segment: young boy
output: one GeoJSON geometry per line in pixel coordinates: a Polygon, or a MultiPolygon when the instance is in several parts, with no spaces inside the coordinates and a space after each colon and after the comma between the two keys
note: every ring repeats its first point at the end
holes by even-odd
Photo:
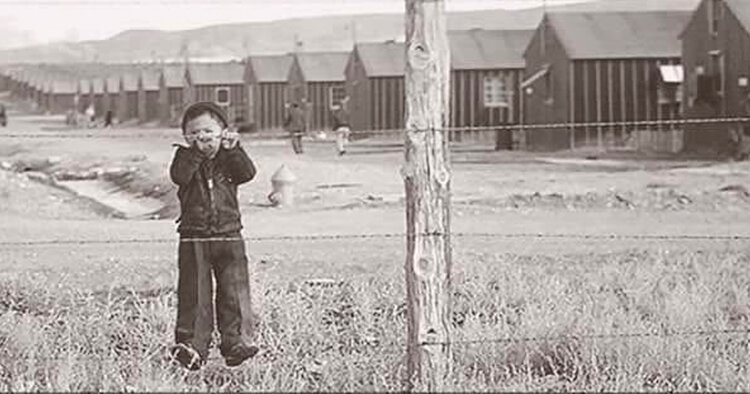
{"type": "Polygon", "coordinates": [[[177,185],[181,211],[178,229],[180,240],[178,255],[179,276],[178,283],[178,309],[175,333],[176,344],[171,351],[172,357],[189,370],[198,370],[205,363],[214,327],[214,309],[212,281],[212,271],[217,283],[216,308],[218,327],[221,337],[220,351],[228,366],[236,366],[258,353],[258,347],[250,344],[255,322],[251,311],[248,266],[244,243],[240,233],[242,227],[236,187],[253,179],[256,173],[254,164],[240,145],[238,133],[229,131],[227,117],[222,108],[212,102],[199,102],[188,107],[182,116],[182,132],[188,147],[179,144],[169,170],[171,179],[177,185]]]}

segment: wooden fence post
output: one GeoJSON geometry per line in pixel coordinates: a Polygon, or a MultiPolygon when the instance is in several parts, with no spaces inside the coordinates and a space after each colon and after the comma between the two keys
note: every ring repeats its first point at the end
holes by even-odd
{"type": "Polygon", "coordinates": [[[412,390],[414,384],[430,391],[439,390],[451,372],[450,333],[451,260],[452,250],[450,236],[450,181],[448,133],[444,129],[449,123],[450,93],[450,56],[446,30],[445,5],[444,0],[406,0],[406,68],[405,81],[406,107],[405,164],[402,170],[406,194],[407,252],[405,267],[407,291],[408,328],[407,370],[408,386],[412,390]]]}

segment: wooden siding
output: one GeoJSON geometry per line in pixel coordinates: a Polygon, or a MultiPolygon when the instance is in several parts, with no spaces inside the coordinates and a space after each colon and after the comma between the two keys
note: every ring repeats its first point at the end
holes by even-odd
{"type": "Polygon", "coordinates": [[[163,83],[160,87],[159,96],[159,117],[161,125],[166,126],[177,126],[179,123],[184,103],[182,87],[167,87],[163,83]]]}
{"type": "Polygon", "coordinates": [[[332,115],[330,107],[330,91],[332,87],[339,87],[346,88],[345,82],[322,81],[320,82],[306,82],[303,75],[296,58],[292,64],[287,83],[285,93],[285,97],[289,103],[296,102],[306,109],[306,113],[309,130],[314,131],[330,130],[332,127],[332,115]]]}
{"type": "Polygon", "coordinates": [[[159,124],[162,126],[170,126],[170,111],[168,97],[169,93],[167,88],[164,82],[164,77],[162,73],[159,78],[158,105],[158,114],[159,124]]]}
{"type": "Polygon", "coordinates": [[[79,94],[78,108],[78,112],[84,112],[85,110],[88,106],[90,102],[90,96],[84,92],[82,90],[79,94]]]}
{"type": "Polygon", "coordinates": [[[725,112],[725,116],[746,116],[750,115],[746,112],[744,103],[750,92],[749,87],[740,87],[738,81],[740,77],[750,78],[750,33],[747,32],[733,14],[725,12],[727,16],[725,24],[721,32],[723,38],[722,43],[724,47],[722,50],[725,56],[725,87],[726,93],[724,98],[725,112]]]}
{"type": "Polygon", "coordinates": [[[145,90],[141,87],[138,92],[138,118],[140,123],[146,123],[158,119],[160,111],[159,105],[160,106],[159,100],[160,90],[145,90]]]}
{"type": "MultiPolygon", "coordinates": [[[[689,118],[702,118],[748,116],[744,109],[745,99],[750,92],[750,88],[738,86],[739,77],[750,77],[748,66],[750,62],[750,35],[729,8],[724,4],[723,18],[719,19],[718,34],[715,36],[709,32],[708,9],[711,1],[703,0],[697,8],[682,37],[682,52],[685,79],[684,98],[684,117],[689,118]],[[697,67],[703,67],[706,76],[718,73],[713,66],[711,51],[717,51],[724,59],[724,96],[718,96],[716,101],[712,103],[697,100],[697,67]]],[[[739,128],[738,124],[688,124],[685,128],[685,150],[693,152],[720,152],[724,150],[729,139],[729,128],[739,128]]]]}
{"type": "MultiPolygon", "coordinates": [[[[701,66],[707,72],[710,61],[709,51],[718,49],[718,41],[709,32],[709,27],[707,15],[707,8],[710,3],[704,0],[699,5],[695,11],[688,25],[682,35],[682,58],[685,78],[684,117],[689,118],[703,118],[717,116],[719,111],[706,102],[697,101],[696,69],[701,66]]],[[[692,124],[694,125],[686,125],[685,140],[685,150],[690,151],[713,150],[718,149],[718,144],[715,138],[716,134],[709,125],[692,124]]]]}
{"type": "Polygon", "coordinates": [[[55,114],[63,114],[70,110],[74,108],[75,94],[73,93],[68,93],[64,94],[59,93],[55,94],[52,94],[50,98],[50,111],[55,114]]]}
{"type": "MultiPolygon", "coordinates": [[[[545,54],[541,54],[541,34],[538,29],[525,54],[527,64],[526,75],[530,76],[547,66],[549,77],[538,78],[532,85],[533,93],[525,95],[525,122],[529,124],[548,124],[625,122],[652,120],[670,120],[680,117],[678,104],[658,104],[659,66],[669,64],[673,65],[680,64],[680,58],[673,57],[633,59],[568,59],[553,29],[547,29],[545,54]],[[546,85],[549,80],[552,86],[551,99],[546,85]]],[[[635,130],[631,127],[585,126],[573,129],[561,127],[529,130],[526,140],[528,148],[536,150],[551,150],[595,146],[603,149],[621,147],[638,139],[639,148],[645,143],[651,150],[672,151],[673,147],[667,138],[657,138],[652,141],[643,141],[641,137],[645,135],[652,136],[646,129],[635,130]]],[[[672,130],[674,127],[662,127],[661,130],[672,130]]]]}
{"type": "Polygon", "coordinates": [[[374,128],[372,120],[372,107],[373,99],[371,82],[360,59],[357,51],[354,51],[348,63],[345,71],[346,79],[346,94],[351,98],[348,104],[350,113],[350,119],[353,130],[369,130],[374,128]]]}
{"type": "Polygon", "coordinates": [[[51,104],[51,94],[47,92],[43,92],[41,96],[41,109],[46,112],[50,112],[51,104]]]}
{"type": "Polygon", "coordinates": [[[217,102],[217,89],[223,89],[225,88],[229,90],[229,104],[225,106],[225,109],[230,123],[234,123],[235,119],[239,116],[247,117],[246,112],[246,92],[244,84],[234,84],[230,85],[196,85],[192,87],[195,93],[195,101],[206,101],[217,102]]]}
{"type": "MultiPolygon", "coordinates": [[[[565,122],[578,123],[605,122],[629,122],[653,120],[673,120],[679,117],[679,107],[675,104],[658,104],[659,66],[668,64],[675,65],[680,64],[680,58],[665,58],[663,59],[628,59],[576,60],[571,63],[571,85],[566,90],[569,95],[572,106],[569,117],[565,122]]],[[[592,126],[576,128],[571,138],[571,146],[576,147],[595,146],[605,148],[622,147],[632,138],[639,138],[632,133],[645,133],[647,130],[623,126],[592,126]]],[[[672,150],[669,146],[662,146],[654,140],[651,149],[666,151],[672,150]]],[[[670,125],[655,129],[671,130],[670,125]]]]}
{"type": "Polygon", "coordinates": [[[92,96],[94,97],[94,109],[96,118],[101,118],[101,117],[104,113],[104,94],[102,93],[96,93],[92,96]]]}
{"type": "Polygon", "coordinates": [[[122,85],[120,85],[120,89],[116,100],[117,104],[116,109],[117,107],[116,116],[120,123],[127,120],[127,97],[126,92],[122,90],[122,85]]]}
{"type": "MultiPolygon", "coordinates": [[[[520,123],[522,117],[519,87],[523,70],[496,70],[476,70],[452,71],[450,112],[451,110],[451,127],[485,126],[520,123]],[[484,76],[499,75],[508,83],[508,88],[513,92],[508,107],[484,107],[484,76]]],[[[354,52],[347,66],[346,73],[346,91],[350,99],[349,106],[351,113],[352,127],[356,130],[371,130],[400,129],[404,128],[405,110],[405,99],[404,80],[403,76],[383,77],[369,77],[356,52],[354,52]]],[[[495,133],[461,133],[464,140],[472,139],[478,141],[496,143],[495,133]]]]}
{"type": "MultiPolygon", "coordinates": [[[[520,83],[523,70],[517,69],[493,69],[489,70],[453,70],[451,81],[451,127],[478,127],[504,125],[520,124],[522,118],[521,107],[520,83]],[[485,77],[500,77],[505,83],[506,90],[509,95],[508,106],[486,107],[484,101],[484,83],[485,77]]],[[[469,140],[490,143],[496,143],[496,134],[487,132],[462,132],[453,134],[456,140],[465,141],[469,140]]]]}
{"type": "Polygon", "coordinates": [[[159,91],[148,91],[146,94],[146,120],[151,121],[158,119],[159,107],[159,91]]]}
{"type": "Polygon", "coordinates": [[[258,130],[268,130],[282,128],[284,123],[286,101],[285,97],[286,83],[277,82],[275,83],[263,83],[251,85],[252,93],[254,102],[253,107],[253,118],[258,130]]]}
{"type": "Polygon", "coordinates": [[[370,95],[369,102],[370,106],[369,111],[370,117],[368,129],[379,130],[400,129],[404,129],[405,113],[405,96],[404,77],[378,77],[369,79],[369,87],[370,95]]]}
{"type": "Polygon", "coordinates": [[[121,90],[118,101],[118,118],[120,122],[127,121],[133,119],[138,119],[138,91],[127,91],[121,90]]]}
{"type": "MultiPolygon", "coordinates": [[[[595,75],[585,64],[584,70],[571,72],[571,64],[564,50],[553,29],[549,25],[543,35],[540,27],[534,34],[525,54],[526,68],[524,74],[526,78],[534,75],[545,67],[548,67],[549,79],[545,77],[540,78],[530,86],[534,91],[530,94],[524,93],[523,101],[524,105],[523,121],[527,124],[543,124],[566,123],[570,118],[571,110],[570,105],[582,105],[572,98],[568,91],[569,79],[572,73],[575,78],[581,78],[583,82],[582,91],[587,100],[594,100],[593,87],[595,75]],[[546,80],[550,81],[551,92],[547,91],[546,80]],[[545,47],[542,54],[542,43],[545,47]]],[[[570,135],[571,131],[563,128],[525,130],[525,148],[532,150],[550,150],[567,149],[570,145],[572,139],[570,135]]],[[[581,109],[586,117],[596,116],[591,105],[583,105],[581,109]]]]}
{"type": "Polygon", "coordinates": [[[345,88],[344,82],[312,82],[307,84],[308,102],[309,129],[314,131],[325,130],[331,130],[333,126],[333,118],[330,106],[331,94],[331,89],[335,87],[345,88]]]}
{"type": "Polygon", "coordinates": [[[309,101],[308,97],[309,97],[308,87],[298,63],[296,59],[292,63],[286,88],[286,97],[290,103],[296,103],[301,105],[305,101],[309,101]]]}
{"type": "Polygon", "coordinates": [[[104,95],[104,114],[109,110],[113,111],[113,115],[119,113],[117,112],[118,100],[118,93],[111,93],[105,90],[104,95]]]}
{"type": "Polygon", "coordinates": [[[126,92],[126,101],[127,103],[126,108],[127,110],[126,115],[126,119],[137,119],[139,115],[138,96],[138,92],[126,92]]]}

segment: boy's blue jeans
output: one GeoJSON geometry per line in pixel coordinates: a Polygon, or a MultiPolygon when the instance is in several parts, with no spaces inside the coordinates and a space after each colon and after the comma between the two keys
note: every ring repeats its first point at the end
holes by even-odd
{"type": "Polygon", "coordinates": [[[178,258],[179,271],[178,290],[178,309],[175,336],[176,342],[192,345],[196,349],[203,359],[207,358],[214,325],[214,305],[212,272],[217,284],[215,306],[219,331],[221,338],[220,351],[224,357],[238,344],[248,345],[252,343],[252,337],[257,318],[252,312],[247,258],[245,254],[245,246],[240,233],[222,234],[221,238],[234,238],[238,240],[224,241],[209,241],[191,242],[182,240],[195,237],[183,236],[179,245],[178,258]]]}

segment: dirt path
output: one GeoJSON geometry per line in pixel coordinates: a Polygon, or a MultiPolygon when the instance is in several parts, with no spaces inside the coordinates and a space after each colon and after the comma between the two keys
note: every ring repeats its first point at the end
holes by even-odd
{"type": "MultiPolygon", "coordinates": [[[[697,161],[604,159],[589,160],[566,153],[541,155],[524,152],[493,152],[483,147],[458,145],[452,154],[452,188],[456,231],[489,231],[554,232],[559,229],[593,232],[683,231],[722,233],[726,223],[737,223],[725,227],[735,232],[743,229],[738,219],[750,212],[750,163],[714,163],[697,161]],[[700,223],[711,223],[704,230],[700,223]]],[[[242,143],[260,170],[254,181],[239,188],[242,209],[246,216],[261,226],[251,226],[269,234],[331,232],[355,233],[360,232],[399,231],[403,228],[403,182],[399,174],[403,156],[397,140],[352,143],[349,154],[342,157],[335,155],[332,141],[307,142],[305,155],[295,155],[284,141],[254,141],[246,136],[242,143]],[[297,206],[288,212],[268,208],[267,194],[271,191],[270,178],[280,165],[286,165],[300,179],[295,186],[297,206]]],[[[33,138],[0,138],[0,161],[7,165],[22,163],[57,175],[71,173],[98,173],[98,179],[81,183],[66,183],[78,191],[129,213],[128,217],[139,217],[161,204],[175,204],[174,188],[167,178],[167,167],[173,153],[172,143],[181,143],[180,131],[173,129],[66,130],[60,117],[29,115],[11,108],[12,125],[4,131],[18,135],[31,134],[33,138]],[[123,174],[108,178],[100,174],[123,174]]],[[[5,186],[18,196],[6,203],[6,212],[34,216],[35,209],[21,209],[26,196],[33,198],[50,193],[45,188],[24,195],[11,186],[5,186]]],[[[48,211],[58,212],[57,216],[39,215],[38,219],[77,219],[77,208],[60,205],[48,211]]],[[[39,200],[27,206],[49,206],[39,200]]]]}

